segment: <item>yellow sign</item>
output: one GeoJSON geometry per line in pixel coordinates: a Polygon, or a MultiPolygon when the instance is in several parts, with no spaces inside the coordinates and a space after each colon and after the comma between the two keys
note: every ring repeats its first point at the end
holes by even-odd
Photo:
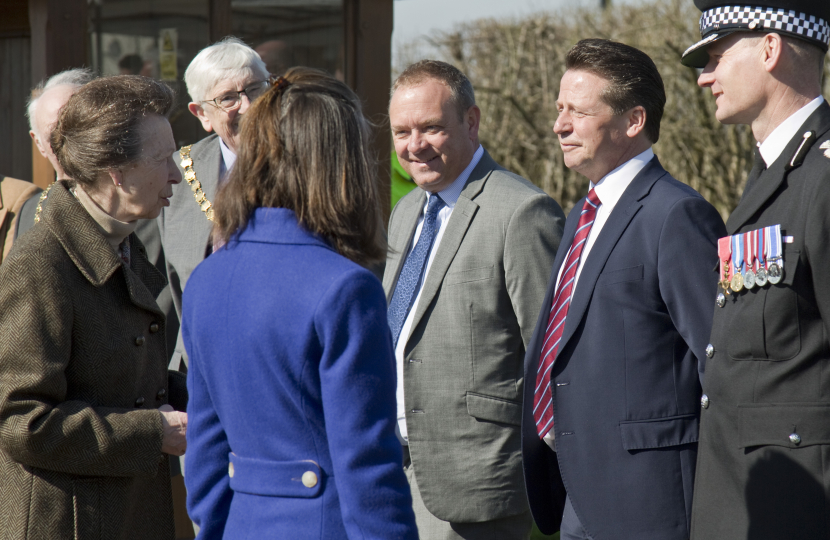
{"type": "Polygon", "coordinates": [[[160,29],[159,42],[159,56],[160,76],[161,80],[174,81],[178,79],[177,58],[177,48],[178,36],[176,28],[160,29]]]}

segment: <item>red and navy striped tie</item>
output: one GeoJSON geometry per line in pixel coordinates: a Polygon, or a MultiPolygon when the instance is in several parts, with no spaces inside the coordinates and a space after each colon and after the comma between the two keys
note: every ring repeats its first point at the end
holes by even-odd
{"type": "Polygon", "coordinates": [[[541,439],[549,432],[553,425],[552,393],[550,387],[550,374],[563,333],[566,318],[574,290],[576,274],[583,249],[595,219],[596,213],[601,202],[592,188],[584,202],[577,228],[553,302],[546,331],[537,372],[533,413],[538,434],[541,439]]]}

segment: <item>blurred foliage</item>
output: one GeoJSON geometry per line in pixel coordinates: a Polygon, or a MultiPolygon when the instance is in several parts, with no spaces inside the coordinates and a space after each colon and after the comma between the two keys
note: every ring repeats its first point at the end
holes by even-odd
{"type": "Polygon", "coordinates": [[[558,201],[567,212],[587,191],[588,180],[565,167],[557,139],[552,130],[557,115],[556,104],[566,51],[581,38],[598,37],[623,42],[643,50],[654,60],[664,80],[667,97],[660,138],[654,149],[664,167],[675,177],[698,191],[717,208],[725,219],[737,204],[752,163],[753,136],[748,126],[724,126],[715,119],[715,103],[710,90],[697,87],[698,70],[682,66],[679,61],[682,51],[700,39],[698,24],[700,13],[690,0],[659,0],[631,5],[614,5],[607,10],[570,9],[555,13],[540,13],[523,19],[505,20],[481,19],[457,26],[452,31],[434,35],[402,47],[398,54],[395,69],[399,72],[411,62],[426,57],[439,58],[455,65],[467,74],[474,86],[478,105],[482,110],[481,141],[494,158],[505,167],[531,180],[558,201]]]}

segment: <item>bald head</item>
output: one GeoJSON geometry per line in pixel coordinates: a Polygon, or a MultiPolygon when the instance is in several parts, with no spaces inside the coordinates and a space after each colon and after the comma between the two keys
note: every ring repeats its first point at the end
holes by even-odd
{"type": "Polygon", "coordinates": [[[60,111],[70,98],[81,86],[67,84],[45,89],[37,100],[37,105],[30,120],[31,126],[30,135],[35,142],[41,154],[50,161],[57,174],[58,179],[65,179],[65,174],[52,150],[49,140],[51,132],[56,125],[60,111]]]}
{"type": "Polygon", "coordinates": [[[86,68],[74,68],[59,73],[40,83],[32,91],[32,96],[27,106],[27,115],[30,127],[30,135],[36,144],[41,154],[50,161],[57,174],[57,179],[62,179],[66,177],[53,152],[50,145],[50,135],[57,122],[60,111],[74,93],[82,86],[94,78],[92,71],[86,68]]]}

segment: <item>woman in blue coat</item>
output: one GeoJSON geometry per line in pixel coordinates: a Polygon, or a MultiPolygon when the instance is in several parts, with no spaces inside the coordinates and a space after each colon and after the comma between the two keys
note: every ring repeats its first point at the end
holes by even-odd
{"type": "Polygon", "coordinates": [[[403,472],[401,447],[394,433],[395,397],[395,366],[381,283],[363,266],[385,257],[379,196],[369,157],[368,128],[356,96],[345,84],[314,70],[296,68],[274,82],[244,116],[239,155],[232,173],[216,200],[214,244],[223,246],[198,266],[188,281],[183,300],[183,334],[189,358],[188,449],[185,474],[190,516],[200,528],[199,539],[417,539],[409,489],[403,472]]]}

